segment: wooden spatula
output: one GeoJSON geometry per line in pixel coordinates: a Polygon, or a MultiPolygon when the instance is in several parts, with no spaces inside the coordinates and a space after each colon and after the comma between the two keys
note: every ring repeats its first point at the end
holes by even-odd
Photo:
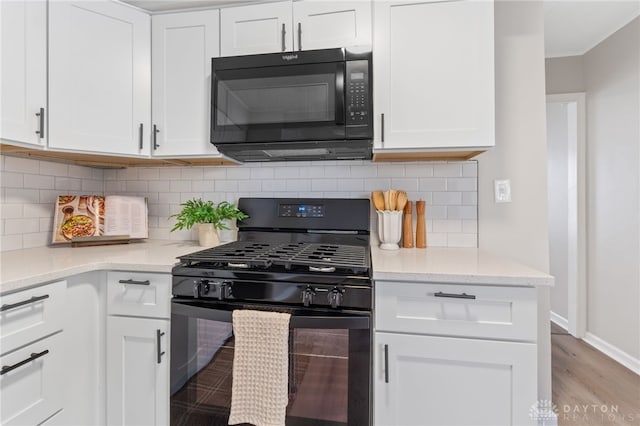
{"type": "Polygon", "coordinates": [[[384,197],[381,191],[373,191],[371,194],[372,200],[374,205],[377,211],[378,210],[383,211],[385,208],[385,202],[384,197]]]}

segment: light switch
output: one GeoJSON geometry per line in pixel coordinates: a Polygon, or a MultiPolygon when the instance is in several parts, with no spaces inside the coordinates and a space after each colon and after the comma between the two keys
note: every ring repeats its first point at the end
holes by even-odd
{"type": "Polygon", "coordinates": [[[501,180],[494,180],[494,199],[496,203],[506,203],[511,202],[511,187],[509,179],[505,179],[501,180]]]}

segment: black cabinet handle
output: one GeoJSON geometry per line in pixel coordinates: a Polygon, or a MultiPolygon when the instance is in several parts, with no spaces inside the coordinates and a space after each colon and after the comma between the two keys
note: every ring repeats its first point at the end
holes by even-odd
{"type": "Polygon", "coordinates": [[[385,127],[384,114],[385,113],[381,113],[381,143],[384,144],[385,127]]]}
{"type": "Polygon", "coordinates": [[[470,295],[465,293],[459,294],[445,293],[441,292],[437,292],[433,294],[436,297],[452,298],[469,299],[476,299],[476,295],[470,295]]]}
{"type": "Polygon", "coordinates": [[[285,38],[286,32],[285,25],[283,22],[282,26],[282,30],[281,35],[282,39],[281,41],[282,45],[282,49],[283,53],[286,49],[285,38]]]}
{"type": "Polygon", "coordinates": [[[139,149],[142,150],[143,148],[143,123],[140,123],[139,126],[139,149]]]}
{"type": "Polygon", "coordinates": [[[161,337],[165,335],[166,334],[159,329],[157,329],[156,338],[157,336],[157,364],[161,364],[162,358],[162,357],[165,353],[165,351],[162,351],[161,344],[161,337]]]}
{"type": "Polygon", "coordinates": [[[300,52],[302,49],[302,35],[301,22],[299,22],[298,25],[298,45],[300,52]]]}
{"type": "Polygon", "coordinates": [[[6,366],[2,366],[1,370],[0,371],[0,375],[3,375],[30,362],[35,360],[49,353],[49,350],[45,350],[39,353],[31,353],[30,357],[24,360],[12,365],[6,366]]]}
{"type": "Polygon", "coordinates": [[[153,127],[153,149],[155,150],[160,146],[157,142],[157,133],[161,132],[159,131],[161,130],[157,129],[157,125],[154,124],[153,127]]]}
{"type": "Polygon", "coordinates": [[[141,285],[145,286],[149,286],[150,285],[150,281],[148,280],[141,281],[129,279],[127,280],[119,280],[119,283],[124,284],[141,285]]]}
{"type": "Polygon", "coordinates": [[[389,371],[388,352],[388,344],[384,344],[384,371],[385,369],[384,375],[385,383],[389,383],[389,371]]]}
{"type": "Polygon", "coordinates": [[[3,312],[14,308],[33,303],[49,298],[50,297],[47,293],[47,295],[39,296],[35,296],[23,301],[12,304],[5,304],[0,307],[0,312],[3,312]]]}
{"type": "Polygon", "coordinates": [[[34,114],[39,117],[39,129],[34,133],[38,134],[40,139],[43,139],[45,136],[45,132],[44,128],[45,128],[44,118],[45,114],[45,110],[44,108],[40,108],[38,113],[34,114]]]}

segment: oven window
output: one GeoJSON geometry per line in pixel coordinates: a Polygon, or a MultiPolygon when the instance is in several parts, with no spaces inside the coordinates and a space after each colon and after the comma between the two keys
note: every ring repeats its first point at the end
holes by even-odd
{"type": "Polygon", "coordinates": [[[276,67],[255,71],[248,74],[240,72],[219,71],[217,75],[216,114],[216,125],[221,126],[236,126],[282,124],[295,124],[321,122],[334,122],[336,118],[336,76],[335,65],[329,66],[323,64],[320,68],[305,66],[276,67]]]}
{"type": "MultiPolygon", "coordinates": [[[[295,328],[290,331],[289,344],[289,403],[287,407],[287,425],[335,425],[360,424],[355,419],[359,412],[368,412],[369,359],[370,337],[367,330],[295,328]],[[357,386],[358,380],[365,381],[357,386]]],[[[171,388],[171,425],[227,425],[231,402],[234,337],[230,323],[174,315],[172,319],[171,388]]]]}

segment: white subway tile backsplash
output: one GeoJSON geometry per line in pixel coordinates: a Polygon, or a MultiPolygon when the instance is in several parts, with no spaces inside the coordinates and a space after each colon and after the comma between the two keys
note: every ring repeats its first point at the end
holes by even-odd
{"type": "Polygon", "coordinates": [[[10,219],[19,218],[23,217],[24,213],[24,205],[21,203],[17,204],[2,204],[0,207],[0,218],[5,219],[10,219]]]}
{"type": "Polygon", "coordinates": [[[447,188],[446,183],[446,179],[438,178],[420,178],[418,182],[418,189],[421,191],[446,191],[447,188]]]}
{"type": "MultiPolygon", "coordinates": [[[[477,163],[472,161],[448,163],[373,163],[361,160],[349,161],[256,163],[237,166],[209,167],[147,167],[123,169],[96,169],[28,159],[12,159],[0,154],[0,160],[11,169],[3,171],[0,192],[3,212],[16,217],[1,217],[0,231],[3,235],[3,250],[49,244],[53,218],[53,207],[58,194],[100,193],[145,196],[149,201],[150,238],[195,239],[194,231],[168,232],[176,221],[168,216],[181,211],[180,203],[192,198],[200,198],[218,203],[225,200],[236,204],[239,197],[303,197],[368,198],[372,190],[402,189],[407,191],[410,200],[424,199],[427,205],[428,246],[467,246],[477,240],[477,163]],[[7,236],[8,227],[16,224],[19,219],[28,231],[7,236]]],[[[374,214],[371,221],[375,231],[376,222],[374,214]]]]}
{"type": "Polygon", "coordinates": [[[477,188],[477,178],[447,178],[447,191],[475,191],[477,188]]]}
{"type": "Polygon", "coordinates": [[[435,205],[458,205],[462,204],[462,192],[432,192],[432,203],[435,205]]]}
{"type": "Polygon", "coordinates": [[[39,167],[39,174],[43,175],[58,176],[68,176],[68,171],[69,167],[67,164],[57,163],[45,161],[41,161],[39,167]]]}
{"type": "Polygon", "coordinates": [[[181,171],[181,179],[184,180],[202,180],[203,178],[203,168],[199,167],[188,167],[186,168],[182,168],[181,171]]]}
{"type": "Polygon", "coordinates": [[[16,235],[3,235],[0,239],[0,250],[5,251],[21,249],[23,248],[22,242],[24,237],[20,234],[16,235]]]}
{"type": "Polygon", "coordinates": [[[10,172],[6,171],[2,171],[0,174],[0,180],[4,187],[13,188],[24,188],[24,175],[21,173],[10,172]]]}
{"type": "Polygon", "coordinates": [[[40,167],[40,161],[26,158],[14,157],[6,157],[3,171],[4,170],[8,172],[14,172],[25,173],[38,174],[40,167]]]}
{"type": "Polygon", "coordinates": [[[82,185],[81,180],[76,178],[60,177],[55,177],[55,189],[61,191],[81,191],[82,185]]]}
{"type": "Polygon", "coordinates": [[[438,163],[433,165],[434,171],[434,177],[462,177],[462,163],[438,163]]]}
{"type": "Polygon", "coordinates": [[[159,170],[158,168],[140,168],[138,171],[138,178],[141,180],[158,180],[160,175],[159,170]]]}
{"type": "Polygon", "coordinates": [[[173,180],[169,182],[169,186],[168,190],[171,192],[190,192],[192,189],[191,181],[190,181],[173,180]]]}
{"type": "Polygon", "coordinates": [[[39,232],[39,220],[31,218],[16,218],[12,219],[5,219],[5,235],[21,234],[39,232]]]}

